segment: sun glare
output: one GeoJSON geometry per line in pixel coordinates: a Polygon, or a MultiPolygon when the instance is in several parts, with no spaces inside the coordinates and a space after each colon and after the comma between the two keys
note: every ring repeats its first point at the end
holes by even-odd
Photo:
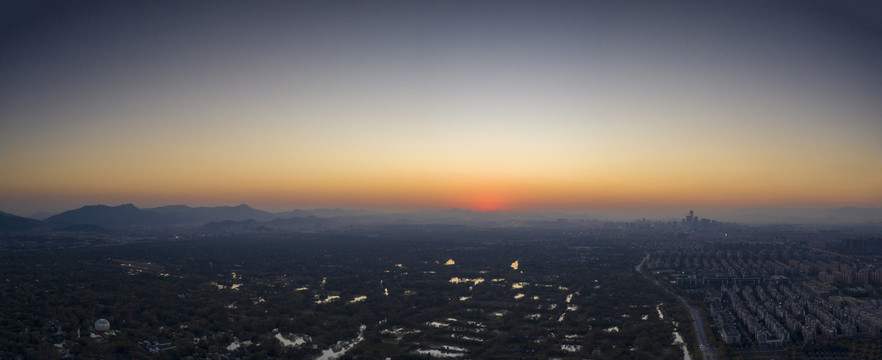
{"type": "Polygon", "coordinates": [[[470,210],[482,212],[497,211],[504,210],[504,201],[500,196],[485,194],[480,195],[476,196],[469,202],[468,207],[470,210]]]}

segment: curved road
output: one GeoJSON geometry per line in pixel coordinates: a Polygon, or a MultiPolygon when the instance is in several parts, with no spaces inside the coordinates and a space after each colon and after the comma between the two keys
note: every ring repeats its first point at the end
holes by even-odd
{"type": "Polygon", "coordinates": [[[647,254],[639,264],[635,268],[635,270],[647,279],[660,286],[668,293],[678,298],[681,303],[688,309],[693,320],[693,324],[699,347],[703,354],[703,359],[718,359],[716,349],[713,345],[709,343],[708,338],[703,325],[703,321],[697,307],[691,306],[683,297],[672,292],[667,288],[658,283],[658,281],[651,278],[642,272],[642,267],[649,258],[649,254],[647,254]]]}

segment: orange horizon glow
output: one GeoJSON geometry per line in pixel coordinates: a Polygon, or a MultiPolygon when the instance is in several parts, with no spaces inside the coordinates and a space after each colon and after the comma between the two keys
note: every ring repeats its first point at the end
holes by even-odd
{"type": "Polygon", "coordinates": [[[296,162],[300,165],[287,169],[285,158],[264,158],[258,163],[240,155],[225,162],[216,159],[228,158],[223,150],[203,158],[166,159],[161,162],[128,160],[139,154],[82,154],[77,157],[92,156],[96,161],[77,164],[62,162],[37,168],[24,163],[9,163],[10,174],[0,179],[8,197],[20,196],[92,199],[114,199],[120,202],[147,201],[171,203],[210,202],[301,204],[321,204],[375,208],[464,208],[480,211],[503,210],[664,207],[693,205],[721,207],[776,206],[878,206],[881,201],[879,175],[873,176],[873,169],[849,164],[833,157],[791,161],[777,160],[769,156],[735,167],[726,163],[710,163],[707,159],[693,158],[700,166],[649,159],[636,162],[626,157],[621,162],[579,167],[558,158],[538,163],[516,163],[520,167],[484,161],[479,157],[435,168],[428,166],[447,159],[439,158],[424,164],[419,160],[398,163],[374,162],[371,169],[349,159],[321,163],[315,159],[296,162]],[[831,167],[840,167],[842,171],[827,171],[831,167]]]}
{"type": "Polygon", "coordinates": [[[457,208],[481,212],[494,211],[575,211],[593,209],[619,210],[649,208],[695,208],[803,207],[878,206],[881,197],[868,197],[858,188],[849,192],[821,187],[796,188],[786,191],[770,186],[764,191],[753,188],[720,188],[688,182],[679,186],[657,183],[647,186],[624,182],[619,184],[601,183],[595,185],[575,183],[546,184],[484,181],[477,184],[439,181],[433,182],[406,182],[400,183],[351,184],[330,182],[322,186],[318,184],[294,186],[277,185],[253,186],[246,184],[206,184],[202,186],[179,186],[175,188],[162,188],[145,184],[134,190],[123,185],[79,188],[72,186],[52,192],[47,192],[39,187],[19,189],[14,196],[24,198],[41,198],[68,199],[72,203],[83,205],[102,203],[111,204],[138,203],[156,206],[175,204],[200,205],[235,205],[243,203],[259,208],[288,209],[311,207],[382,209],[444,209],[457,208]],[[810,199],[803,195],[803,191],[811,191],[813,195],[810,199]]]}
{"type": "MultiPolygon", "coordinates": [[[[218,13],[153,29],[152,11],[122,14],[146,28],[138,33],[113,17],[96,19],[96,26],[82,27],[77,17],[32,18],[40,24],[23,29],[32,35],[9,43],[0,90],[0,210],[22,213],[96,203],[219,205],[242,204],[279,209],[326,207],[381,209],[467,209],[475,211],[769,207],[882,207],[882,71],[880,49],[863,28],[837,20],[814,21],[831,16],[812,6],[771,16],[766,6],[738,6],[743,12],[709,5],[702,13],[657,11],[667,6],[650,2],[637,7],[574,2],[547,7],[540,3],[511,4],[506,11],[484,4],[456,5],[416,2],[387,12],[384,6],[291,3],[280,8],[218,13]],[[499,13],[491,19],[473,15],[499,13]]],[[[158,5],[156,15],[178,11],[158,5]]]]}

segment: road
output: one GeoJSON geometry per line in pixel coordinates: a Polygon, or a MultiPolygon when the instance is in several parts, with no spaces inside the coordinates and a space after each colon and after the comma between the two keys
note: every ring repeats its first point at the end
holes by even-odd
{"type": "Polygon", "coordinates": [[[703,320],[699,312],[698,308],[691,305],[683,297],[672,292],[667,288],[658,283],[658,281],[649,277],[642,271],[642,267],[649,258],[649,254],[648,253],[639,264],[635,268],[636,271],[646,278],[662,288],[668,293],[676,297],[688,309],[692,318],[695,332],[697,339],[696,339],[704,359],[718,359],[716,348],[709,342],[705,329],[703,325],[703,320]]]}

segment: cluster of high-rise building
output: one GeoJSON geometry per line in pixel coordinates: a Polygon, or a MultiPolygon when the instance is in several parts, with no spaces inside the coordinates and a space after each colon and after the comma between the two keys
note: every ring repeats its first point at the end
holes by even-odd
{"type": "Polygon", "coordinates": [[[817,280],[825,284],[832,284],[837,283],[847,285],[869,286],[874,285],[882,285],[882,267],[867,265],[854,265],[837,261],[828,262],[822,261],[814,261],[802,263],[791,261],[790,264],[799,268],[800,272],[807,275],[812,275],[817,274],[817,280]]]}
{"type": "Polygon", "coordinates": [[[706,218],[700,218],[694,214],[694,210],[690,210],[684,219],[681,220],[681,224],[683,228],[690,230],[694,230],[698,228],[708,228],[714,225],[718,225],[719,223],[713,220],[706,218]]]}
{"type": "Polygon", "coordinates": [[[728,343],[738,343],[742,340],[734,319],[739,320],[754,343],[765,344],[783,344],[799,337],[804,343],[820,337],[828,338],[840,336],[879,336],[882,325],[878,302],[861,300],[852,297],[833,295],[825,296],[828,292],[825,288],[807,285],[812,283],[797,283],[789,284],[768,282],[763,285],[722,285],[721,290],[726,296],[727,304],[720,303],[712,304],[711,308],[716,325],[721,329],[722,340],[728,343]]]}
{"type": "Polygon", "coordinates": [[[864,336],[880,336],[882,327],[882,300],[875,300],[873,296],[858,299],[854,296],[876,294],[875,285],[882,285],[882,267],[875,264],[862,263],[859,258],[815,249],[778,245],[734,244],[658,251],[652,253],[645,267],[655,275],[672,283],[704,292],[707,304],[722,341],[734,344],[743,343],[771,345],[804,342],[824,338],[864,336]]]}

